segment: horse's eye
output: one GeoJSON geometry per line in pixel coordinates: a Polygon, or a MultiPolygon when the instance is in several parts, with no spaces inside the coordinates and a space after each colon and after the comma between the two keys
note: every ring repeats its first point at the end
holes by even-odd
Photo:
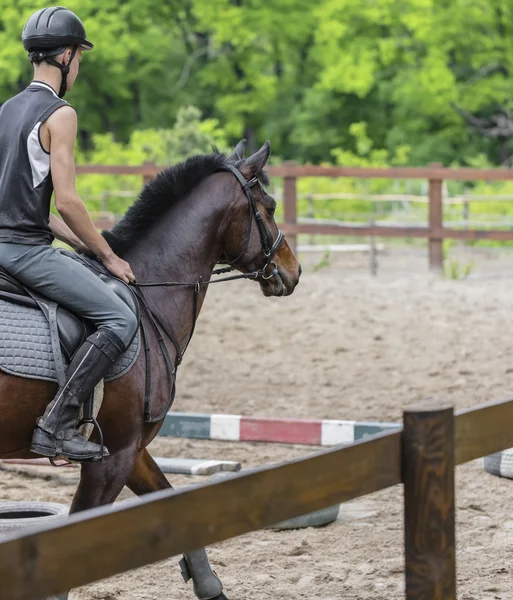
{"type": "Polygon", "coordinates": [[[271,209],[267,209],[267,211],[270,217],[273,217],[275,214],[275,210],[277,209],[273,208],[269,208],[271,209]]]}

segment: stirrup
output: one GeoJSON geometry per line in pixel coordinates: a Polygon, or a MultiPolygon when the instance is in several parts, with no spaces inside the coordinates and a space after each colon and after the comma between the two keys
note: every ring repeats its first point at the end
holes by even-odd
{"type": "Polygon", "coordinates": [[[79,446],[76,448],[65,448],[67,442],[61,438],[57,438],[52,434],[39,427],[37,427],[34,433],[30,448],[31,452],[50,459],[55,461],[63,459],[72,462],[82,463],[85,462],[97,462],[110,455],[108,449],[93,442],[90,442],[81,436],[77,430],[73,429],[74,433],[79,437],[81,437],[84,443],[89,446],[90,452],[83,451],[79,446]]]}
{"type": "Polygon", "coordinates": [[[96,460],[102,461],[104,457],[104,438],[102,430],[97,420],[92,416],[82,419],[77,426],[77,431],[82,425],[89,424],[93,424],[93,432],[95,428],[98,432],[100,440],[99,441],[99,445],[101,449],[100,457],[96,460]]]}

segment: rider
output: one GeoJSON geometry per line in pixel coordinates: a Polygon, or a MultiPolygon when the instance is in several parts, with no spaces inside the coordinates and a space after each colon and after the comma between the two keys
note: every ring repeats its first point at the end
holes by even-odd
{"type": "Polygon", "coordinates": [[[112,365],[128,347],[139,325],[132,311],[102,280],[73,258],[65,255],[51,245],[55,237],[77,249],[92,251],[112,274],[127,283],[135,279],[129,264],[117,256],[96,229],[75,187],[74,146],[77,134],[77,116],[73,108],[61,98],[74,86],[83,52],[93,49],[80,19],[71,11],[61,7],[40,9],[29,18],[23,31],[22,42],[34,67],[34,80],[26,89],[0,107],[0,265],[28,287],[55,301],[93,323],[96,330],[77,351],[68,368],[66,384],[58,389],[54,398],[38,421],[32,439],[31,451],[49,457],[61,456],[75,461],[96,460],[101,457],[101,447],[83,438],[76,430],[79,410],[96,385],[109,371],[112,365]],[[63,220],[50,214],[50,201],[55,190],[55,205],[63,220]]]}

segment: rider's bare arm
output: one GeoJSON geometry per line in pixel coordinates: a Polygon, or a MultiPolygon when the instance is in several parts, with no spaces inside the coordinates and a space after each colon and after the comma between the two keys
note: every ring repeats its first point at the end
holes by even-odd
{"type": "Polygon", "coordinates": [[[75,180],[74,146],[77,133],[77,117],[75,111],[70,107],[66,106],[56,111],[48,120],[46,124],[49,136],[51,170],[55,196],[55,206],[66,224],[76,236],[102,260],[107,259],[113,254],[109,246],[97,230],[76,190],[75,180]]]}
{"type": "Polygon", "coordinates": [[[49,225],[55,238],[67,244],[76,250],[85,250],[86,246],[79,239],[64,222],[53,214],[50,214],[50,218],[49,225]]]}
{"type": "Polygon", "coordinates": [[[74,147],[77,134],[77,117],[75,112],[70,106],[65,106],[54,112],[45,124],[42,133],[42,142],[50,153],[50,158],[52,177],[54,187],[56,208],[62,217],[64,222],[79,239],[86,246],[100,258],[107,269],[116,276],[127,282],[135,279],[128,263],[115,255],[109,245],[96,229],[84,204],[77,193],[75,183],[75,172],[74,147]]]}

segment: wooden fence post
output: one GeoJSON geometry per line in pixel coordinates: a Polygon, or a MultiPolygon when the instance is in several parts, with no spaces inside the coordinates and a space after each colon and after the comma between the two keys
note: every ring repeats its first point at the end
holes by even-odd
{"type": "Polygon", "coordinates": [[[404,412],[404,424],[402,448],[402,478],[404,483],[406,600],[456,600],[455,514],[454,477],[455,464],[454,409],[443,404],[421,403],[407,408],[404,412]]]}
{"type": "MultiPolygon", "coordinates": [[[[286,177],[284,179],[284,220],[286,225],[297,225],[297,177],[286,177]]],[[[293,253],[296,253],[297,243],[297,236],[295,232],[291,234],[287,235],[287,242],[293,253]]],[[[284,162],[284,166],[295,166],[297,163],[290,161],[284,162]]]]}
{"type": "Polygon", "coordinates": [[[157,167],[156,166],[153,162],[146,162],[142,164],[143,168],[143,169],[147,169],[148,173],[147,171],[143,176],[143,185],[145,185],[150,182],[153,178],[155,176],[150,172],[157,167]]]}
{"type": "MultiPolygon", "coordinates": [[[[429,239],[429,269],[439,273],[443,272],[443,240],[440,231],[443,226],[443,212],[442,193],[443,179],[429,179],[429,226],[430,230],[429,239]]],[[[440,163],[431,163],[428,167],[437,168],[444,166],[440,163]]]]}

